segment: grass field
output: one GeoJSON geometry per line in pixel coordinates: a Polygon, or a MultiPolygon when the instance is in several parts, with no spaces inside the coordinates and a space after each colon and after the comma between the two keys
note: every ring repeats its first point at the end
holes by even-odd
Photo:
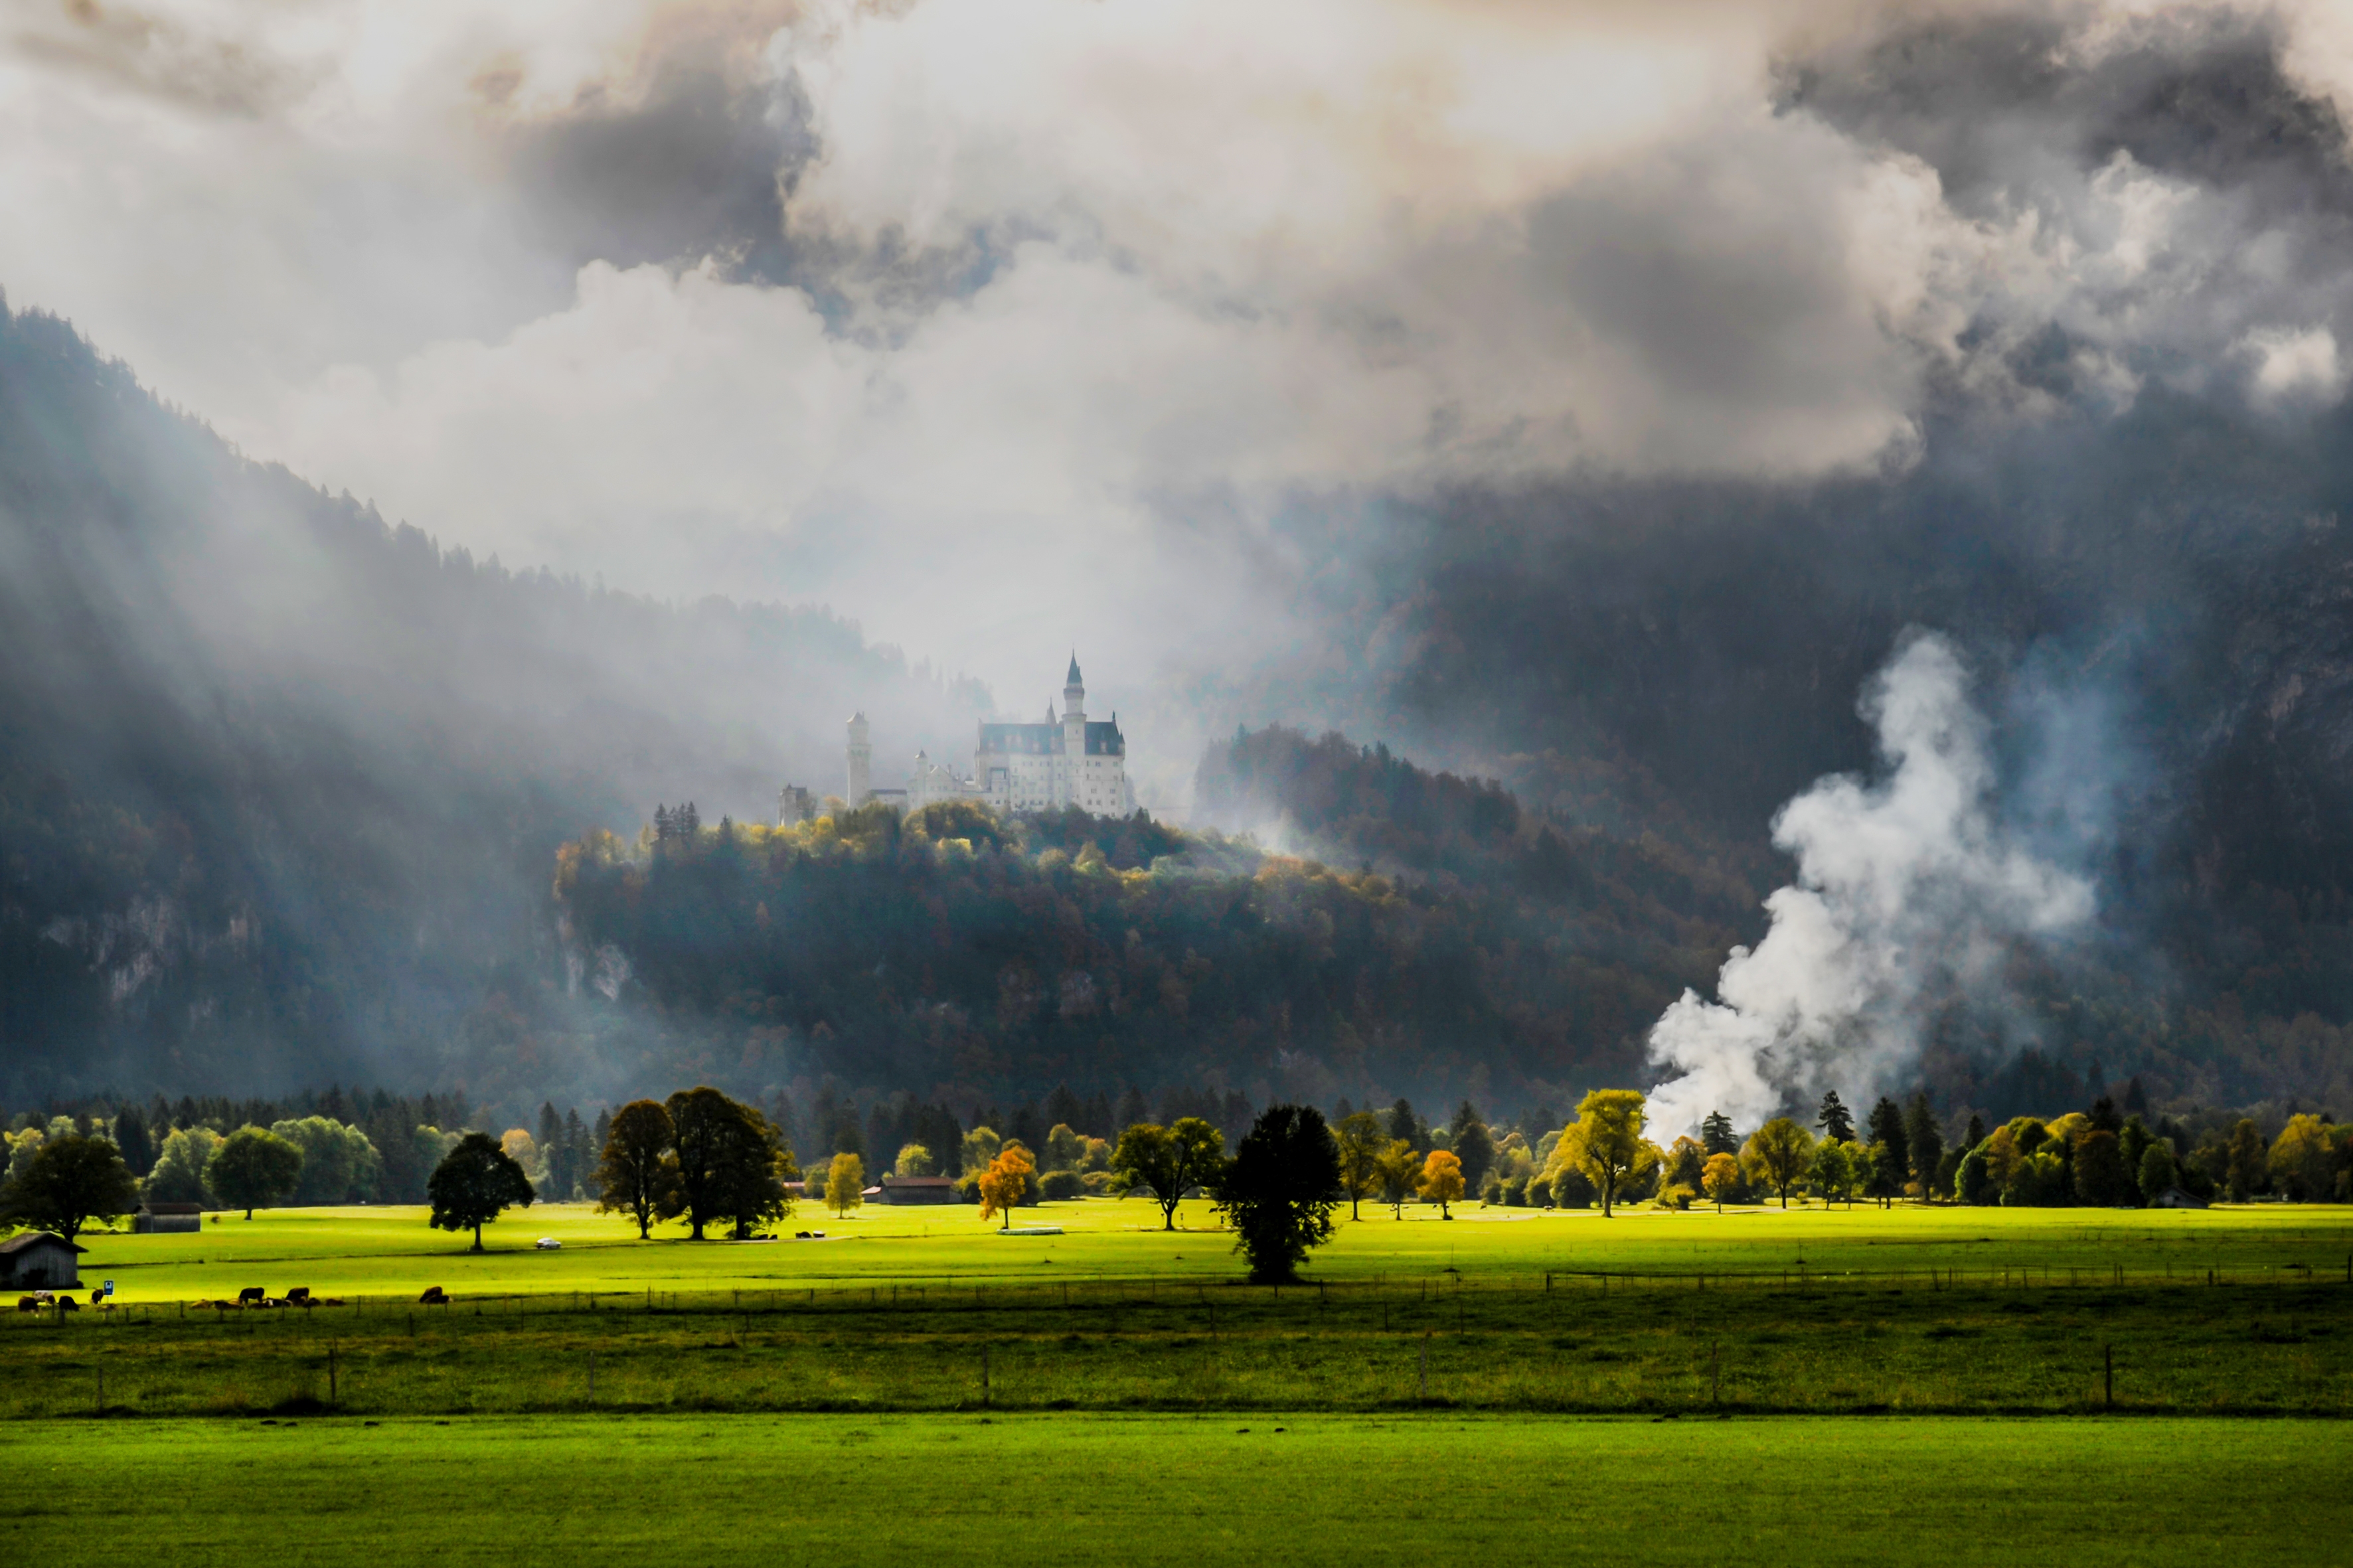
{"type": "MultiPolygon", "coordinates": [[[[1161,1231],[1157,1208],[1141,1200],[1086,1200],[1021,1210],[1019,1224],[1060,1226],[1059,1237],[1000,1237],[970,1206],[866,1209],[845,1220],[805,1210],[785,1227],[826,1232],[825,1241],[687,1244],[674,1225],[640,1243],[628,1225],[579,1205],[545,1205],[515,1213],[486,1230],[487,1254],[468,1256],[470,1239],[428,1229],[420,1208],[293,1209],[222,1217],[195,1236],[91,1235],[84,1276],[115,1279],[122,1301],[161,1302],[304,1284],[319,1294],[414,1294],[430,1283],[458,1293],[713,1292],[1054,1279],[1232,1281],[1240,1271],[1230,1243],[1203,1204],[1185,1205],[1176,1236],[1161,1231]],[[535,1252],[529,1244],[542,1235],[563,1241],[562,1251],[535,1252]]],[[[1370,1207],[1314,1256],[1311,1275],[1336,1282],[1430,1279],[1451,1270],[1470,1280],[1612,1275],[1732,1280],[1922,1279],[1932,1269],[1965,1281],[2100,1277],[2156,1284],[2218,1274],[2238,1285],[2347,1278],[2353,1266],[2353,1208],[2267,1205],[2200,1211],[2019,1210],[1898,1205],[1663,1213],[1463,1208],[1452,1223],[1417,1205],[1401,1222],[1370,1207]]]]}
{"type": "Polygon", "coordinates": [[[1322,1563],[1337,1559],[1857,1563],[2046,1560],[2153,1568],[2269,1557],[2325,1560],[2353,1530],[2353,1423],[2058,1419],[2021,1428],[2003,1420],[1640,1420],[1308,1415],[1214,1419],[1176,1416],[500,1416],[451,1421],[0,1423],[0,1468],[14,1483],[0,1519],[0,1556],[21,1563],[94,1551],[178,1563],[382,1561],[512,1563],[606,1562],[890,1563],[1001,1555],[1023,1563],[1322,1563]]]}
{"type": "Polygon", "coordinates": [[[1546,1215],[1472,1209],[1459,1222],[1366,1215],[1317,1254],[1305,1289],[1245,1286],[1226,1235],[1205,1227],[1164,1234],[1144,1203],[1085,1202],[1024,1212],[1065,1234],[1004,1237],[963,1209],[881,1210],[849,1221],[801,1219],[825,1241],[638,1243],[611,1218],[562,1206],[512,1216],[481,1258],[408,1210],[290,1211],[209,1226],[197,1237],[91,1237],[84,1278],[117,1280],[116,1310],[0,1316],[0,1417],[298,1414],[329,1407],[361,1415],[701,1412],[1219,1411],[1843,1414],[2353,1414],[2353,1214],[2327,1207],[2142,1213],[1920,1208],[1546,1215]],[[182,1303],[301,1285],[348,1303],[308,1311],[212,1311],[182,1303]],[[451,1308],[417,1308],[417,1291],[438,1283],[458,1297],[451,1308]],[[565,1239],[561,1251],[530,1250],[540,1234],[565,1239]]]}

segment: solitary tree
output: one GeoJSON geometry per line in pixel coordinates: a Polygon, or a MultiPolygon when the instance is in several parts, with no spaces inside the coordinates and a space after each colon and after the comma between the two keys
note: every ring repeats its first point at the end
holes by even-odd
{"type": "Polygon", "coordinates": [[[69,1134],[46,1140],[17,1176],[0,1194],[0,1214],[17,1223],[55,1233],[70,1241],[92,1222],[104,1224],[136,1206],[138,1187],[115,1144],[100,1137],[69,1134]]]}
{"type": "Polygon", "coordinates": [[[1451,1204],[1462,1198],[1465,1188],[1465,1180],[1461,1162],[1449,1151],[1436,1150],[1427,1154],[1415,1185],[1424,1201],[1440,1204],[1442,1219],[1451,1221],[1451,1204]]]}
{"type": "Polygon", "coordinates": [[[1700,1142],[1704,1153],[1711,1156],[1717,1153],[1736,1154],[1740,1143],[1729,1117],[1719,1110],[1712,1111],[1702,1121],[1700,1142]]]}
{"type": "Polygon", "coordinates": [[[830,1163],[826,1184],[826,1202],[842,1218],[851,1209],[862,1206],[865,1176],[862,1158],[855,1153],[844,1152],[836,1154],[830,1163]]]}
{"type": "Polygon", "coordinates": [[[1767,1122],[1751,1136],[1742,1152],[1742,1162],[1748,1171],[1778,1192],[1781,1206],[1786,1210],[1788,1189],[1806,1173],[1813,1154],[1813,1139],[1805,1130],[1789,1118],[1780,1117],[1767,1122]]]}
{"type": "Polygon", "coordinates": [[[1380,1157],[1388,1142],[1377,1117],[1369,1111],[1357,1111],[1343,1119],[1335,1129],[1343,1187],[1351,1203],[1352,1219],[1361,1218],[1358,1206],[1363,1197],[1376,1194],[1380,1188],[1380,1157]]]}
{"type": "Polygon", "coordinates": [[[1421,1167],[1409,1141],[1398,1138],[1388,1141],[1377,1157],[1377,1172],[1383,1201],[1392,1206],[1394,1216],[1401,1221],[1403,1201],[1412,1195],[1421,1167]]]}
{"type": "Polygon", "coordinates": [[[1125,1190],[1148,1192],[1163,1210],[1165,1230],[1174,1230],[1173,1216],[1187,1192],[1197,1186],[1208,1187],[1224,1165],[1224,1135],[1203,1119],[1186,1117],[1166,1127],[1148,1123],[1131,1126],[1123,1132],[1112,1157],[1112,1167],[1125,1190]]]}
{"type": "Polygon", "coordinates": [[[1010,1219],[1026,1193],[1036,1168],[1026,1148],[1016,1142],[1004,1147],[979,1178],[983,1221],[1002,1213],[1005,1216],[1004,1228],[1009,1230],[1010,1219]]]}
{"type": "Polygon", "coordinates": [[[1702,1186],[1707,1196],[1714,1200],[1720,1213],[1725,1198],[1736,1193],[1742,1180],[1738,1159],[1731,1153],[1718,1152],[1708,1156],[1703,1173],[1702,1186]]]}
{"type": "Polygon", "coordinates": [[[1268,1283],[1293,1279],[1310,1249],[1332,1234],[1331,1214],[1344,1196],[1337,1152],[1330,1131],[1319,1110],[1279,1103],[1261,1112],[1214,1183],[1216,1205],[1237,1232],[1237,1249],[1248,1258],[1252,1279],[1268,1283]]]}
{"type": "Polygon", "coordinates": [[[595,1176],[599,1194],[598,1212],[628,1214],[639,1226],[641,1240],[649,1237],[650,1223],[677,1213],[677,1173],[675,1163],[668,1157],[673,1136],[671,1119],[662,1104],[641,1099],[625,1106],[612,1117],[595,1176]]]}
{"type": "Polygon", "coordinates": [[[1565,1131],[1554,1155],[1556,1164],[1571,1163],[1584,1173],[1602,1196],[1604,1217],[1609,1217],[1620,1183],[1635,1171],[1644,1151],[1645,1099],[1639,1091],[1599,1089],[1588,1092],[1577,1107],[1577,1119],[1565,1131]]]}
{"type": "Polygon", "coordinates": [[[428,1223],[432,1227],[456,1232],[470,1229],[473,1234],[472,1252],[482,1253],[481,1226],[494,1221],[508,1206],[529,1206],[535,1197],[533,1187],[521,1164],[486,1132],[468,1132],[444,1157],[427,1180],[427,1192],[431,1209],[428,1223]]]}
{"type": "Polygon", "coordinates": [[[302,1156],[299,1147],[266,1130],[248,1125],[227,1136],[214,1152],[206,1168],[206,1184],[227,1207],[243,1209],[248,1221],[257,1207],[268,1206],[294,1191],[301,1176],[302,1156]]]}
{"type": "Polygon", "coordinates": [[[1819,1108],[1815,1124],[1822,1130],[1825,1140],[1850,1144],[1855,1142],[1855,1124],[1849,1110],[1834,1089],[1826,1092],[1819,1108]]]}

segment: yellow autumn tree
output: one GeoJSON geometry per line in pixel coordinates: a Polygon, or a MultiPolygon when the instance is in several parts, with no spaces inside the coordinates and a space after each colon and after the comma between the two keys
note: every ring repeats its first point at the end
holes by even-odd
{"type": "Polygon", "coordinates": [[[1720,1213],[1725,1198],[1737,1191],[1741,1182],[1740,1163],[1732,1153],[1718,1152],[1707,1157],[1703,1172],[1702,1185],[1706,1195],[1715,1203],[1720,1213]]]}
{"type": "Polygon", "coordinates": [[[1566,1129],[1554,1152],[1554,1166],[1571,1165],[1581,1171],[1601,1194],[1604,1217],[1609,1217],[1619,1187],[1660,1156],[1655,1147],[1641,1137],[1646,1122],[1645,1097],[1639,1091],[1599,1089],[1588,1092],[1578,1104],[1577,1120],[1566,1129]]]}
{"type": "Polygon", "coordinates": [[[826,1203],[836,1209],[838,1215],[845,1217],[849,1210],[862,1206],[864,1184],[863,1162],[859,1154],[845,1152],[838,1153],[833,1157],[826,1183],[826,1203]]]}
{"type": "Polygon", "coordinates": [[[1008,1229],[1013,1212],[1026,1193],[1035,1167],[1027,1149],[1017,1143],[1004,1148],[980,1177],[979,1184],[982,1199],[982,1216],[985,1221],[1001,1213],[1005,1215],[1004,1228],[1008,1229]]]}
{"type": "Polygon", "coordinates": [[[1424,1163],[1416,1185],[1424,1201],[1438,1203],[1441,1208],[1441,1218],[1451,1220],[1450,1203],[1461,1199],[1466,1188],[1460,1160],[1449,1151],[1438,1150],[1430,1152],[1424,1163]]]}

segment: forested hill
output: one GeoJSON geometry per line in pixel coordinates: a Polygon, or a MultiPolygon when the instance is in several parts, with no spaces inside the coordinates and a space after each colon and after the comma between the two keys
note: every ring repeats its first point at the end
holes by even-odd
{"type": "Polygon", "coordinates": [[[659,799],[697,796],[709,816],[771,810],[779,780],[828,784],[839,772],[840,715],[858,703],[902,735],[957,734],[987,697],[932,678],[825,611],[710,602],[681,608],[480,561],[238,455],[195,421],[162,405],[58,320],[0,309],[0,1094],[16,1102],[54,1091],[248,1092],[343,1079],[593,1092],[606,1046],[556,1060],[567,1035],[546,889],[556,846],[600,824],[635,825],[659,799]]]}
{"type": "Polygon", "coordinates": [[[1704,983],[1756,905],[1753,894],[1657,850],[1525,820],[1482,833],[1482,874],[1437,879],[1267,854],[1250,841],[1074,813],[998,821],[975,806],[933,806],[905,821],[879,806],[783,831],[728,826],[630,844],[603,834],[565,847],[556,887],[589,990],[712,1036],[708,1068],[748,1092],[803,1078],[898,1087],[949,1100],[1033,1096],[1060,1082],[1083,1094],[1204,1086],[1268,1098],[1471,1093],[1514,1105],[1640,1074],[1641,1034],[1683,984],[1704,983]]]}

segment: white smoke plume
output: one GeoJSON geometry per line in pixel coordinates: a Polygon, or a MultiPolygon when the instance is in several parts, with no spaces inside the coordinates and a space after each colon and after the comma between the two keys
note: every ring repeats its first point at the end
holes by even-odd
{"type": "Polygon", "coordinates": [[[1771,929],[1754,950],[1736,946],[1721,969],[1715,1003],[1687,989],[1651,1030],[1651,1059],[1680,1074],[1649,1090],[1651,1129],[1662,1138],[1692,1130],[1713,1110],[1748,1128],[1832,1087],[1857,1095],[1886,1089],[1918,1058],[1923,998],[1933,984],[1975,991],[1994,984],[2004,948],[2020,936],[2052,936],[2084,923],[2094,909],[2091,885],[2010,841],[1989,811],[1996,782],[1985,721],[1970,701],[1965,666],[1944,637],[1915,633],[1907,637],[1865,693],[1861,711],[1875,726],[1888,773],[1874,783],[1843,775],[1823,778],[1782,808],[1774,824],[1774,843],[1798,858],[1798,879],[1766,900],[1771,929]]]}

